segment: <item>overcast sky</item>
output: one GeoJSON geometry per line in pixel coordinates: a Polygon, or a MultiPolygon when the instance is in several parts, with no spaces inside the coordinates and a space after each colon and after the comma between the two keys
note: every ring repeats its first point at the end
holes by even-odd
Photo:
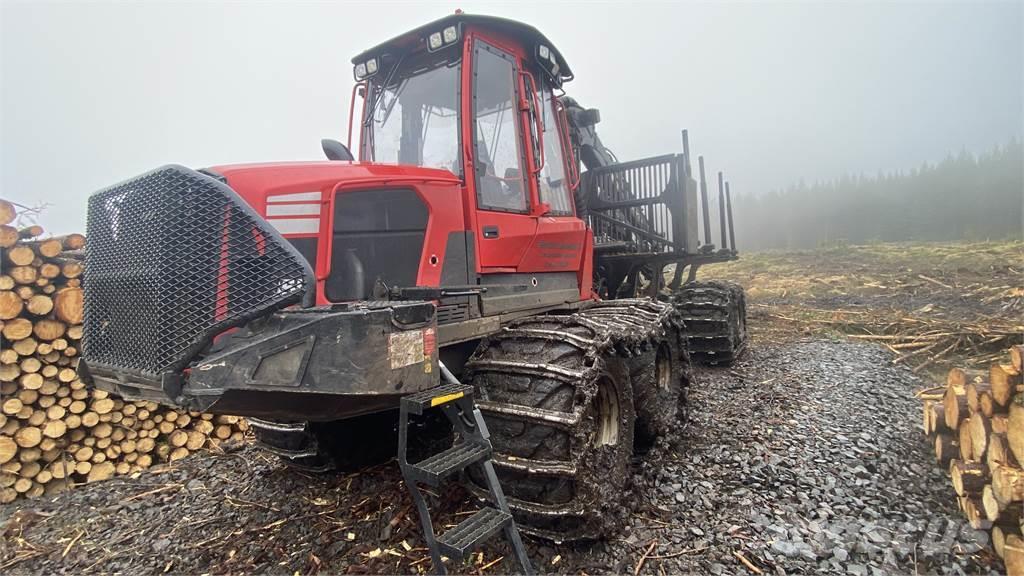
{"type": "Polygon", "coordinates": [[[1021,3],[803,4],[585,3],[340,3],[59,4],[0,2],[0,195],[25,204],[53,203],[40,222],[55,233],[83,229],[85,202],[91,191],[169,162],[198,167],[244,161],[321,159],[320,137],[344,139],[352,80],[350,57],[375,44],[462,7],[465,11],[519,19],[538,27],[559,47],[577,75],[566,91],[603,114],[599,132],[622,160],[679,150],[681,128],[690,128],[694,152],[706,155],[710,170],[725,169],[735,192],[757,192],[850,173],[910,168],[960,150],[983,151],[1022,134],[1022,68],[1024,12],[1021,3]]]}

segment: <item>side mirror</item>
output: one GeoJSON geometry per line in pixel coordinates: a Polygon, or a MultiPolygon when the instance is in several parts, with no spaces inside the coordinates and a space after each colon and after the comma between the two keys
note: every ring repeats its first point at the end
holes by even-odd
{"type": "Polygon", "coordinates": [[[349,149],[344,144],[332,139],[322,139],[321,142],[322,148],[327,158],[332,161],[353,161],[354,158],[349,149]]]}

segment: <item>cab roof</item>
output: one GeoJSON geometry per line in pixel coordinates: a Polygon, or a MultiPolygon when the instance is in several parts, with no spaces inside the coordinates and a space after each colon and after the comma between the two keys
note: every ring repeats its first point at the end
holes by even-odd
{"type": "Polygon", "coordinates": [[[370,58],[400,49],[414,47],[432,33],[440,31],[449,26],[466,24],[500,32],[520,41],[532,52],[535,46],[542,44],[547,46],[556,56],[560,65],[559,76],[563,82],[573,79],[573,74],[566,60],[550,40],[533,26],[514,20],[491,16],[456,13],[423,25],[364,51],[352,59],[352,64],[357,64],[370,58]]]}

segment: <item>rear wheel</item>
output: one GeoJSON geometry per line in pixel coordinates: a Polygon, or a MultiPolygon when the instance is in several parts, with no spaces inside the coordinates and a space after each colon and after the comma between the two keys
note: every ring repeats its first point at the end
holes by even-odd
{"type": "Polygon", "coordinates": [[[690,353],[693,359],[708,364],[728,365],[741,355],[747,343],[745,292],[742,287],[734,283],[721,281],[688,282],[672,295],[672,301],[683,318],[690,353]]]}
{"type": "Polygon", "coordinates": [[[649,449],[657,438],[669,434],[687,420],[686,395],[692,375],[688,354],[681,338],[676,333],[674,338],[668,337],[660,340],[646,352],[630,359],[629,363],[636,410],[636,429],[634,438],[636,450],[642,453],[649,449]]]}

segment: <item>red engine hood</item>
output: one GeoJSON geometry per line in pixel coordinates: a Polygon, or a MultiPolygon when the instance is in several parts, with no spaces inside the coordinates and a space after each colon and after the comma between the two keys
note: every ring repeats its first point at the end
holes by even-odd
{"type": "Polygon", "coordinates": [[[401,165],[361,162],[311,161],[307,162],[256,163],[215,166],[206,170],[225,176],[229,185],[251,203],[256,204],[260,199],[248,197],[251,192],[263,194],[304,190],[323,190],[332,188],[338,184],[422,181],[452,183],[460,182],[459,178],[447,170],[401,165]]]}

